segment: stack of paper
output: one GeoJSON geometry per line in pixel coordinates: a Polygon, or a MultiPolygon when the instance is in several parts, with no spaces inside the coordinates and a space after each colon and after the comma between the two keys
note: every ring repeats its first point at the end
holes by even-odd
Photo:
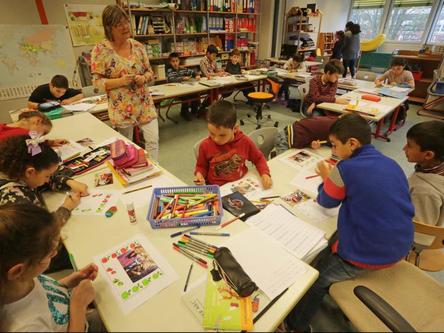
{"type": "Polygon", "coordinates": [[[95,105],[94,104],[86,103],[79,103],[75,104],[63,105],[63,109],[64,108],[69,111],[76,112],[85,112],[95,107],[95,105]]]}
{"type": "Polygon", "coordinates": [[[308,265],[299,260],[288,252],[271,237],[255,228],[250,228],[230,238],[224,245],[229,248],[233,255],[245,271],[263,292],[271,299],[275,298],[284,290],[293,284],[310,269],[308,265]]]}
{"type": "Polygon", "coordinates": [[[303,260],[312,254],[313,250],[319,247],[320,243],[325,244],[324,232],[300,219],[295,216],[282,206],[271,204],[260,213],[247,220],[247,223],[251,226],[259,229],[279,243],[298,258],[303,260]]]}

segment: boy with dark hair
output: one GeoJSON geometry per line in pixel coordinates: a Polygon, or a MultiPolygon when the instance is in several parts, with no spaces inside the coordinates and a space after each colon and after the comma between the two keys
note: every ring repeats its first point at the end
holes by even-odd
{"type": "Polygon", "coordinates": [[[331,249],[327,248],[322,254],[319,262],[315,267],[319,272],[319,278],[287,317],[285,321],[286,328],[302,332],[306,330],[313,316],[319,308],[324,297],[333,283],[353,278],[367,271],[387,268],[404,259],[411,249],[413,238],[413,221],[414,209],[410,199],[407,180],[401,168],[396,162],[377,151],[371,144],[371,130],[366,120],[355,114],[349,114],[337,119],[330,129],[330,139],[333,154],[342,160],[334,167],[324,161],[318,162],[317,173],[323,178],[323,184],[319,188],[317,202],[326,209],[341,205],[338,220],[338,239],[333,244],[331,249]]]}
{"type": "MultiPolygon", "coordinates": [[[[241,75],[242,71],[240,63],[239,64],[241,54],[239,50],[236,48],[230,52],[229,60],[225,68],[225,72],[226,72],[233,75],[241,75]]],[[[238,89],[242,90],[242,92],[245,98],[248,98],[248,94],[254,92],[255,92],[255,90],[254,86],[250,83],[246,83],[239,86],[238,85],[238,89]]],[[[231,95],[231,92],[222,94],[225,98],[231,95]]]]}
{"type": "Polygon", "coordinates": [[[324,115],[323,110],[316,109],[316,105],[325,102],[344,104],[348,104],[348,102],[345,98],[336,97],[337,85],[339,76],[343,73],[344,69],[342,63],[338,60],[331,60],[324,66],[324,73],[316,76],[310,80],[309,91],[304,100],[303,111],[307,117],[313,116],[314,110],[319,115],[324,115]]]}
{"type": "Polygon", "coordinates": [[[201,59],[200,64],[200,68],[203,75],[209,79],[216,76],[220,76],[224,75],[224,71],[220,69],[217,68],[216,59],[218,54],[218,50],[216,46],[212,44],[211,44],[207,47],[206,56],[201,59]]]}
{"type": "Polygon", "coordinates": [[[410,176],[409,181],[410,193],[415,210],[415,216],[420,222],[444,227],[444,123],[436,120],[419,123],[410,128],[407,133],[407,142],[403,149],[409,162],[416,163],[415,168],[415,172],[410,176]]]}
{"type": "Polygon", "coordinates": [[[279,132],[275,141],[275,146],[277,154],[280,154],[291,148],[301,149],[309,146],[313,149],[318,149],[321,145],[320,141],[324,141],[328,140],[329,132],[331,125],[337,120],[337,116],[315,116],[317,117],[305,118],[294,122],[293,124],[289,125],[279,132]]]}
{"type": "Polygon", "coordinates": [[[248,171],[245,161],[248,160],[254,163],[260,175],[264,189],[270,188],[272,184],[270,173],[266,160],[263,154],[256,146],[252,140],[241,131],[239,125],[236,124],[237,120],[236,111],[233,104],[227,101],[220,101],[210,106],[207,116],[209,137],[202,141],[199,147],[199,152],[195,170],[194,182],[198,185],[211,184],[223,185],[223,184],[241,179],[248,171]]]}
{"type": "MultiPolygon", "coordinates": [[[[200,80],[200,75],[196,73],[191,69],[185,68],[180,67],[180,63],[179,54],[174,52],[169,55],[169,63],[166,68],[167,80],[169,82],[179,82],[188,81],[194,77],[196,80],[200,80]]],[[[200,103],[199,96],[187,96],[181,99],[185,100],[194,99],[190,102],[182,102],[180,115],[186,120],[190,122],[192,113],[197,116],[200,103]],[[191,112],[189,110],[191,107],[191,112]]]]}
{"type": "Polygon", "coordinates": [[[65,76],[61,75],[55,75],[51,80],[49,84],[44,84],[37,87],[32,93],[28,100],[28,108],[36,110],[38,109],[39,104],[50,101],[57,101],[64,105],[70,104],[79,100],[84,97],[81,91],[76,89],[69,88],[68,80],[65,76]]]}
{"type": "MultiPolygon", "coordinates": [[[[289,59],[287,61],[283,66],[283,68],[289,72],[300,71],[304,72],[306,71],[306,67],[304,61],[304,56],[298,52],[296,51],[295,55],[289,59]]],[[[286,101],[288,101],[290,93],[289,92],[289,85],[290,85],[292,81],[288,79],[284,79],[284,81],[281,86],[278,92],[278,98],[281,98],[282,94],[283,94],[286,101]]]]}
{"type": "Polygon", "coordinates": [[[375,86],[381,86],[386,80],[389,85],[398,85],[407,86],[413,89],[415,88],[415,83],[413,75],[410,71],[405,69],[406,63],[403,58],[394,57],[391,62],[390,69],[387,71],[380,77],[375,80],[375,86]]]}

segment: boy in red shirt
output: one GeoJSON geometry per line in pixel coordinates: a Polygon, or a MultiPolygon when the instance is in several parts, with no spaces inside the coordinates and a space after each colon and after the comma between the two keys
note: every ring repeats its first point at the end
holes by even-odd
{"type": "Polygon", "coordinates": [[[248,160],[254,163],[260,175],[264,189],[270,188],[272,184],[270,173],[265,157],[250,138],[244,134],[236,123],[237,119],[236,111],[233,104],[227,101],[220,101],[210,106],[207,116],[209,137],[202,141],[199,147],[199,153],[195,169],[195,173],[194,181],[196,185],[213,184],[220,185],[241,179],[248,171],[244,161],[248,160]]]}

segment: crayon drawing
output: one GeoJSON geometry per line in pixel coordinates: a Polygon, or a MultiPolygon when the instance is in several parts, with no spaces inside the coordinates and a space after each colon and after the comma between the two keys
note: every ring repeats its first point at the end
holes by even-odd
{"type": "Polygon", "coordinates": [[[281,160],[282,161],[287,164],[296,168],[299,168],[307,166],[309,164],[315,163],[321,159],[321,157],[306,150],[300,150],[296,152],[287,156],[282,157],[281,160]]]}
{"type": "Polygon", "coordinates": [[[242,179],[238,181],[233,183],[231,186],[231,192],[238,192],[244,195],[250,192],[255,191],[261,188],[260,184],[255,180],[250,178],[245,178],[247,179],[242,179]]]}
{"type": "Polygon", "coordinates": [[[107,210],[114,205],[115,205],[120,196],[119,191],[109,191],[101,190],[103,191],[95,190],[90,190],[90,194],[86,197],[82,197],[79,206],[71,212],[74,215],[104,215],[107,210]]]}

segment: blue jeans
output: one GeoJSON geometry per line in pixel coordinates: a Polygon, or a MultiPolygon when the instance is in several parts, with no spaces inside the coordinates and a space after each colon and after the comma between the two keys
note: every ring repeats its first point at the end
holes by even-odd
{"type": "Polygon", "coordinates": [[[345,78],[347,74],[347,69],[350,69],[350,73],[352,78],[354,78],[355,74],[355,64],[357,59],[349,59],[347,60],[343,59],[343,63],[344,69],[343,77],[345,78]]]}
{"type": "Polygon", "coordinates": [[[290,148],[288,142],[287,126],[285,128],[279,131],[275,139],[275,146],[276,152],[278,155],[283,153],[289,149],[290,148]]]}
{"type": "Polygon", "coordinates": [[[307,330],[311,320],[318,310],[324,297],[328,292],[329,288],[333,283],[346,280],[351,279],[367,271],[366,269],[360,268],[348,263],[336,254],[332,254],[330,247],[327,247],[320,255],[320,259],[315,267],[319,272],[319,276],[317,280],[304,296],[288,315],[284,321],[289,329],[302,332],[307,330]]]}

